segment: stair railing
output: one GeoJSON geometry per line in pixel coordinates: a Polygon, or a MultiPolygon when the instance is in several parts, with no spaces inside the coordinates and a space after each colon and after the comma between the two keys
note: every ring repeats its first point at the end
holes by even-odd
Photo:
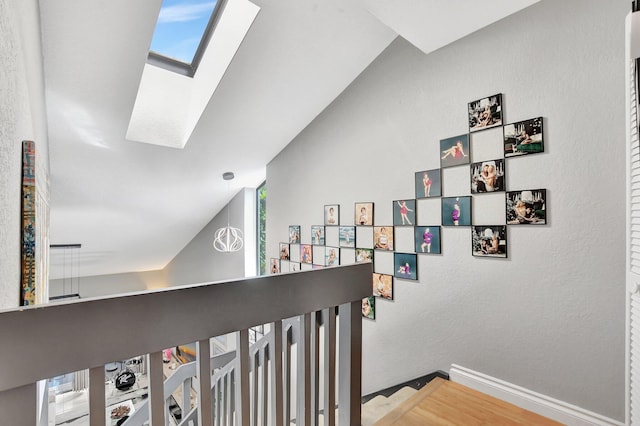
{"type": "MultiPolygon", "coordinates": [[[[106,422],[104,365],[112,361],[148,354],[149,404],[150,425],[166,425],[168,421],[162,358],[162,349],[187,342],[197,342],[196,374],[198,378],[198,411],[185,413],[182,423],[195,417],[199,426],[230,424],[247,426],[252,424],[251,371],[251,353],[249,349],[248,328],[259,324],[271,324],[270,344],[274,351],[255,351],[259,372],[266,364],[273,373],[260,383],[259,392],[272,396],[254,411],[253,424],[285,425],[294,411],[297,426],[316,424],[318,416],[318,368],[320,363],[319,326],[324,323],[324,335],[329,344],[323,346],[326,407],[338,406],[339,424],[360,424],[361,372],[361,300],[371,294],[371,263],[208,284],[177,287],[160,290],[0,311],[0,334],[4,349],[12,351],[9,362],[0,363],[0,416],[6,424],[35,426],[38,420],[37,381],[88,368],[90,380],[89,392],[90,426],[103,426],[106,422]],[[212,372],[209,338],[235,332],[237,336],[235,360],[224,367],[229,369],[223,381],[212,372]],[[285,389],[291,390],[291,369],[294,359],[296,367],[295,397],[285,398],[285,389]],[[281,320],[298,317],[299,325],[296,342],[283,336],[294,335],[294,326],[281,320]],[[226,387],[227,393],[217,400],[212,396],[226,387]],[[295,356],[290,352],[293,344],[297,347],[295,356]],[[339,312],[339,323],[336,317],[336,306],[339,312]],[[266,411],[270,421],[264,422],[266,411]]],[[[335,424],[334,410],[325,411],[325,424],[335,424]]]]}

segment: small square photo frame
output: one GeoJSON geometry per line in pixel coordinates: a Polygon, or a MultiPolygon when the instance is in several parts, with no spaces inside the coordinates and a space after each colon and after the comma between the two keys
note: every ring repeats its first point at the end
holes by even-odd
{"type": "Polygon", "coordinates": [[[359,202],[355,203],[354,210],[354,223],[358,226],[373,226],[374,220],[374,202],[359,202]]]}
{"type": "Polygon", "coordinates": [[[535,190],[511,191],[506,193],[506,216],[508,225],[547,225],[546,205],[547,203],[546,193],[546,189],[533,189],[535,190]]]}
{"type": "Polygon", "coordinates": [[[325,229],[324,225],[312,225],[311,228],[311,235],[312,245],[325,245],[325,229]]]}
{"type": "Polygon", "coordinates": [[[339,226],[339,247],[355,248],[356,244],[356,226],[339,226]]]}
{"type": "Polygon", "coordinates": [[[379,250],[394,251],[394,226],[374,226],[373,230],[374,232],[374,249],[379,250]]]}
{"type": "Polygon", "coordinates": [[[292,244],[299,244],[300,242],[300,229],[301,229],[300,225],[290,225],[289,228],[289,243],[292,244]]]}
{"type": "Polygon", "coordinates": [[[393,200],[393,220],[394,226],[413,226],[416,222],[416,199],[408,199],[406,200],[393,200]]]}
{"type": "Polygon", "coordinates": [[[375,320],[376,316],[375,315],[375,298],[374,296],[370,296],[363,299],[362,300],[362,315],[363,317],[368,319],[375,320]]]}
{"type": "Polygon", "coordinates": [[[298,262],[289,262],[289,271],[292,272],[297,272],[301,270],[301,264],[298,262]]]}
{"type": "Polygon", "coordinates": [[[471,163],[469,155],[470,150],[469,133],[460,135],[441,140],[440,141],[441,158],[440,160],[441,168],[452,167],[471,163]]]}
{"type": "Polygon", "coordinates": [[[311,264],[313,263],[313,252],[312,245],[308,244],[301,244],[300,247],[300,263],[311,264]]]}
{"type": "Polygon", "coordinates": [[[415,172],[415,198],[417,199],[439,197],[442,195],[441,175],[441,169],[433,169],[415,172]]]}
{"type": "Polygon", "coordinates": [[[331,205],[324,205],[324,226],[339,226],[339,219],[340,215],[339,212],[340,206],[336,204],[331,205]]]}
{"type": "Polygon", "coordinates": [[[337,247],[331,247],[327,246],[325,249],[325,266],[330,267],[332,267],[340,265],[340,249],[337,247]]]}
{"type": "Polygon", "coordinates": [[[290,245],[287,243],[280,243],[280,247],[279,256],[280,260],[290,260],[290,245]]]}
{"type": "Polygon", "coordinates": [[[393,300],[393,276],[385,274],[373,273],[372,282],[373,296],[383,298],[389,300],[393,300]]]}
{"type": "Polygon", "coordinates": [[[488,226],[472,226],[472,255],[478,257],[507,258],[507,225],[492,225],[488,226]]]}
{"type": "Polygon", "coordinates": [[[365,248],[356,248],[355,251],[355,262],[358,263],[362,263],[373,262],[374,258],[374,251],[373,249],[365,248]]]}
{"type": "Polygon", "coordinates": [[[442,226],[471,226],[472,222],[471,209],[472,196],[459,196],[457,197],[444,197],[441,199],[442,211],[442,226]]]}
{"type": "Polygon", "coordinates": [[[394,253],[394,275],[396,278],[412,280],[417,280],[417,255],[414,253],[394,253]]]}
{"type": "Polygon", "coordinates": [[[440,226],[418,226],[414,228],[415,242],[415,252],[418,254],[441,254],[441,231],[440,226]]]}
{"type": "Polygon", "coordinates": [[[543,121],[543,117],[534,118],[513,123],[503,126],[504,150],[504,154],[505,158],[540,153],[544,152],[543,121]]]}
{"type": "Polygon", "coordinates": [[[502,94],[497,94],[469,102],[468,105],[469,131],[473,132],[503,125],[502,94]]]}
{"type": "Polygon", "coordinates": [[[470,168],[471,190],[472,194],[482,193],[501,192],[505,191],[505,159],[496,159],[471,164],[470,168]]]}
{"type": "Polygon", "coordinates": [[[270,274],[276,274],[280,273],[280,260],[276,258],[270,258],[270,269],[269,267],[270,274]]]}

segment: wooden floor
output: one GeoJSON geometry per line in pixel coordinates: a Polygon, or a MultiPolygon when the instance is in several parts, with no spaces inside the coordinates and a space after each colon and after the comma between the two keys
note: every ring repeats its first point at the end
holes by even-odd
{"type": "Polygon", "coordinates": [[[482,425],[530,425],[541,426],[562,424],[554,421],[456,383],[437,378],[424,387],[420,391],[377,422],[374,426],[403,425],[409,426],[418,425],[463,425],[467,426],[482,425]]]}

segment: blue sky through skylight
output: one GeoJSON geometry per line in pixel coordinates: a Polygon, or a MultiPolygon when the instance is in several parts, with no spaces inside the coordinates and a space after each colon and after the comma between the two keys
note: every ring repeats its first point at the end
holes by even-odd
{"type": "Polygon", "coordinates": [[[190,64],[193,59],[217,0],[164,0],[162,5],[154,33],[150,50],[159,54],[190,64]]]}

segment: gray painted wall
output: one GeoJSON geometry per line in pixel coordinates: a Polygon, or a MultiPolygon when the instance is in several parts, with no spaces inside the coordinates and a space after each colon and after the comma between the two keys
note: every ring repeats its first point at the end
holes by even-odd
{"type": "MultiPolygon", "coordinates": [[[[418,257],[419,282],[396,280],[394,302],[378,300],[376,322],[364,320],[363,389],[365,394],[439,369],[448,370],[452,362],[619,420],[624,419],[624,312],[625,224],[624,19],[630,9],[628,1],[570,0],[543,1],[427,56],[399,37],[362,75],[266,168],[269,191],[267,229],[269,257],[278,257],[278,242],[287,241],[288,225],[301,224],[303,243],[311,243],[310,226],[323,223],[323,204],[341,204],[341,224],[353,224],[353,202],[375,201],[375,224],[392,224],[392,200],[414,197],[414,172],[439,167],[439,140],[467,132],[466,102],[502,92],[506,123],[544,115],[546,153],[507,160],[507,186],[509,190],[547,188],[550,223],[542,227],[508,227],[509,259],[499,260],[472,257],[470,228],[442,228],[442,256],[418,257]]],[[[474,198],[476,224],[504,223],[504,194],[484,194],[474,198]]],[[[475,161],[500,157],[501,129],[491,129],[472,135],[472,156],[475,161]]],[[[468,167],[443,170],[445,196],[470,194],[468,167]]],[[[440,223],[440,200],[419,201],[419,225],[440,223]]],[[[390,254],[376,252],[376,271],[389,273],[394,269],[390,254]]]]}
{"type": "Polygon", "coordinates": [[[0,0],[0,72],[0,162],[0,278],[0,309],[19,306],[20,284],[20,236],[21,142],[25,140],[36,140],[36,149],[47,169],[49,165],[48,146],[44,97],[42,51],[40,39],[39,8],[37,0],[0,0]]]}
{"type": "MultiPolygon", "coordinates": [[[[211,220],[173,260],[161,270],[86,277],[80,277],[79,293],[82,298],[111,295],[123,293],[161,288],[172,286],[216,281],[245,276],[245,258],[250,259],[251,255],[246,255],[244,251],[228,254],[218,253],[212,246],[214,231],[228,223],[226,206],[215,218],[211,220]]],[[[229,203],[230,224],[243,230],[250,240],[254,238],[255,232],[251,227],[255,217],[251,200],[255,191],[243,188],[229,203]],[[250,217],[246,218],[248,212],[250,217]]],[[[73,288],[70,277],[66,280],[50,280],[50,295],[55,296],[79,291],[74,279],[73,288]]],[[[249,240],[248,249],[255,251],[255,245],[249,240]]]]}

